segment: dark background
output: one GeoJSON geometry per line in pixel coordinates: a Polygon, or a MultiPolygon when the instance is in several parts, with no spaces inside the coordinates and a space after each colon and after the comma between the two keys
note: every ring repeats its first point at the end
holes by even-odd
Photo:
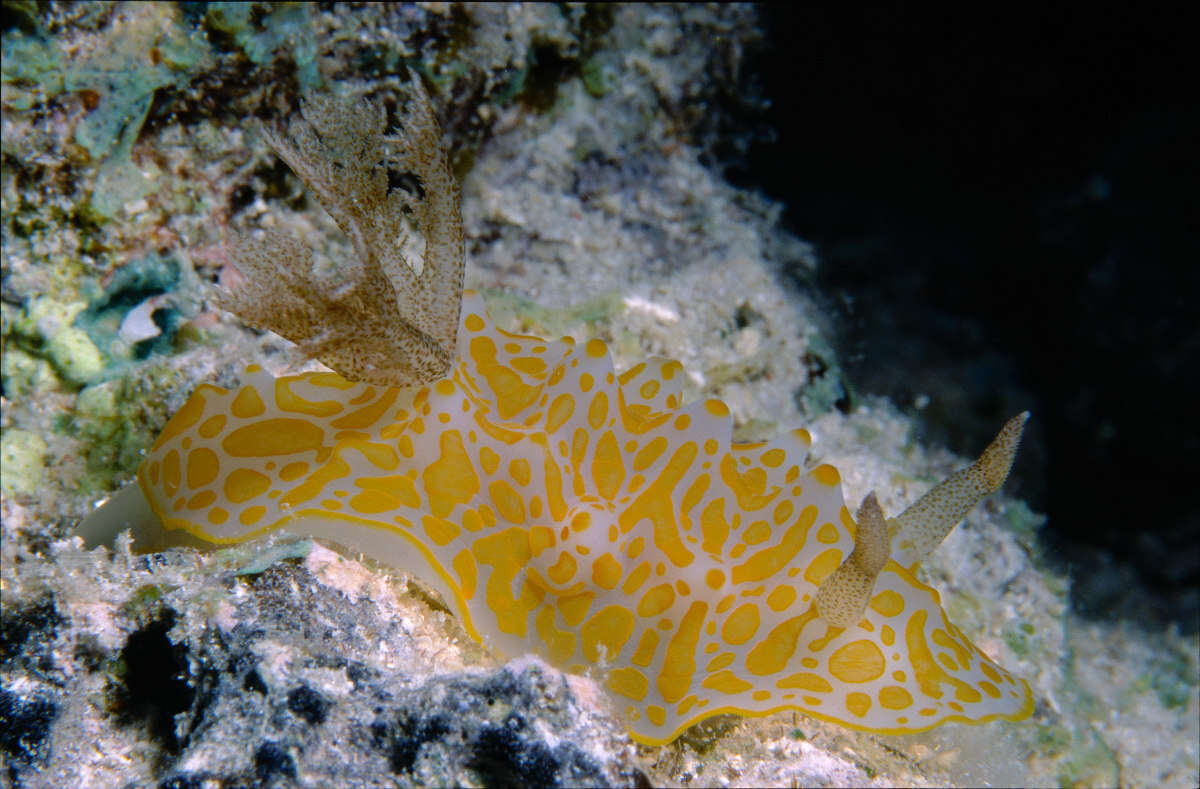
{"type": "Polygon", "coordinates": [[[1024,15],[1000,5],[931,12],[880,8],[828,11],[768,4],[759,8],[766,38],[745,64],[770,107],[762,118],[777,136],[753,144],[726,169],[731,181],[762,190],[786,205],[785,224],[816,246],[821,261],[819,288],[837,307],[838,354],[856,394],[884,394],[918,418],[921,438],[975,457],[1007,417],[1027,408],[1034,414],[1008,488],[1049,517],[1041,535],[1043,555],[1071,573],[1073,605],[1087,616],[1128,618],[1155,628],[1173,620],[1191,632],[1200,627],[1200,439],[1197,432],[1200,290],[1197,193],[1200,134],[1196,59],[1187,53],[1194,21],[1138,6],[1118,15],[1106,9],[1043,9],[1024,15]]]}

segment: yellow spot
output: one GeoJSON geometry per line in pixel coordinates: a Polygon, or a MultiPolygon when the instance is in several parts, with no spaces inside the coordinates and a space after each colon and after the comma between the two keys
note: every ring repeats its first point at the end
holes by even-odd
{"type": "Polygon", "coordinates": [[[226,477],[223,487],[225,497],[231,502],[240,503],[250,500],[264,493],[270,488],[271,480],[266,476],[251,469],[239,468],[234,470],[226,477]]]}
{"type": "Polygon", "coordinates": [[[489,492],[492,502],[500,516],[512,523],[520,525],[526,521],[526,515],[524,499],[504,480],[496,480],[489,484],[489,492]]]}
{"type": "Polygon", "coordinates": [[[212,438],[219,434],[224,428],[226,421],[226,416],[223,414],[218,414],[204,421],[198,429],[199,435],[204,438],[212,438]]]}
{"type": "Polygon", "coordinates": [[[828,681],[821,676],[808,672],[798,672],[778,680],[775,685],[780,689],[792,688],[810,691],[827,693],[832,691],[832,687],[828,681]]]}
{"type": "Polygon", "coordinates": [[[674,703],[684,697],[691,686],[696,667],[695,663],[696,649],[708,605],[701,601],[694,601],[684,615],[675,633],[668,644],[662,667],[656,681],[657,689],[667,703],[674,703]]]}
{"type": "Polygon", "coordinates": [[[598,586],[607,590],[615,589],[620,582],[623,571],[621,563],[610,553],[605,553],[593,561],[592,572],[592,581],[598,586]]]}
{"type": "Polygon", "coordinates": [[[865,640],[859,640],[844,645],[832,654],[829,659],[829,672],[843,682],[860,683],[871,681],[883,675],[886,667],[886,660],[880,649],[872,642],[865,640]]]}
{"type": "Polygon", "coordinates": [[[274,418],[259,421],[234,430],[222,440],[222,447],[226,454],[236,457],[265,457],[287,455],[318,449],[323,445],[324,431],[309,420],[290,418],[274,418]]]}
{"type": "Polygon", "coordinates": [[[727,669],[709,676],[700,683],[703,687],[723,693],[731,695],[742,693],[754,687],[751,683],[740,678],[727,669]]]}
{"type": "Polygon", "coordinates": [[[561,586],[567,583],[577,573],[577,567],[575,559],[568,552],[564,551],[560,553],[558,561],[553,565],[547,569],[547,573],[553,581],[561,586]]]}
{"type": "Polygon", "coordinates": [[[232,402],[230,408],[231,413],[236,417],[245,419],[259,416],[265,412],[265,406],[255,387],[249,384],[242,387],[232,402]]]}
{"type": "Polygon", "coordinates": [[[725,584],[725,575],[721,570],[714,568],[707,571],[705,577],[705,583],[711,588],[715,590],[719,589],[725,584]]]}
{"type": "Polygon", "coordinates": [[[747,544],[752,545],[760,544],[770,538],[771,532],[770,528],[765,521],[757,521],[753,523],[742,532],[742,538],[747,544]]]}
{"type": "Polygon", "coordinates": [[[792,587],[784,585],[775,588],[768,596],[767,603],[770,608],[775,611],[782,611],[789,607],[796,599],[796,592],[792,587]]]}
{"type": "Polygon", "coordinates": [[[662,726],[665,721],[666,711],[663,707],[656,705],[650,705],[647,707],[646,714],[647,718],[656,726],[662,726]]]}
{"type": "Polygon", "coordinates": [[[771,697],[770,691],[763,690],[759,690],[752,693],[752,698],[756,701],[765,701],[771,697]]]}
{"type": "Polygon", "coordinates": [[[601,340],[594,338],[588,341],[585,346],[585,350],[588,356],[595,358],[603,358],[607,353],[607,345],[601,340]]]}
{"type": "Polygon", "coordinates": [[[258,522],[266,513],[266,506],[256,505],[243,510],[239,515],[239,522],[243,525],[250,526],[258,522]]]}
{"type": "Polygon", "coordinates": [[[774,448],[764,452],[759,461],[765,466],[773,468],[781,466],[786,459],[786,452],[779,448],[774,448]]]}
{"type": "Polygon", "coordinates": [[[785,620],[771,630],[769,634],[750,651],[746,658],[746,664],[749,671],[759,677],[777,673],[785,667],[795,652],[798,637],[807,623],[818,617],[814,606],[810,608],[805,614],[785,620]]]}
{"type": "Polygon", "coordinates": [[[644,594],[637,608],[638,616],[649,617],[657,615],[670,608],[675,602],[675,592],[669,584],[661,584],[650,589],[644,594]]]}
{"type": "Polygon", "coordinates": [[[519,484],[526,487],[530,482],[532,478],[530,464],[525,458],[517,458],[509,462],[509,472],[513,479],[519,484]]]}
{"type": "Polygon", "coordinates": [[[621,667],[610,672],[606,685],[612,692],[638,702],[643,701],[648,691],[648,679],[644,674],[636,669],[628,667],[621,667]]]}
{"type": "Polygon", "coordinates": [[[651,572],[651,566],[649,562],[643,562],[629,574],[622,586],[622,592],[627,595],[631,595],[637,591],[646,580],[651,572]]]}
{"type": "Polygon", "coordinates": [[[727,644],[736,645],[744,643],[754,636],[760,625],[758,606],[753,603],[747,603],[740,606],[729,615],[722,627],[722,638],[727,644]]]}
{"type": "Polygon", "coordinates": [[[190,452],[187,461],[186,481],[189,487],[195,489],[205,486],[215,480],[219,473],[220,465],[218,457],[211,449],[201,447],[190,452]]]}
{"type": "Polygon", "coordinates": [[[872,705],[872,699],[864,693],[854,692],[846,695],[846,707],[852,714],[860,718],[865,716],[869,711],[872,705]]]}
{"type": "Polygon", "coordinates": [[[479,489],[479,482],[470,459],[463,446],[461,434],[456,430],[443,432],[439,439],[440,457],[426,467],[422,475],[432,512],[439,517],[447,517],[456,505],[469,503],[479,489]]]}
{"type": "Polygon", "coordinates": [[[773,515],[773,520],[776,525],[781,525],[791,517],[794,510],[792,502],[788,500],[784,500],[777,505],[773,515]]]}
{"type": "Polygon", "coordinates": [[[196,494],[189,499],[186,504],[187,509],[192,510],[202,509],[211,505],[216,501],[216,495],[212,490],[207,490],[196,494]]]}
{"type": "Polygon", "coordinates": [[[469,330],[473,332],[478,332],[483,330],[486,325],[484,319],[476,314],[472,313],[465,316],[464,321],[464,326],[469,330]]]}
{"type": "Polygon", "coordinates": [[[229,516],[228,512],[222,508],[218,507],[214,507],[208,511],[207,517],[210,523],[216,525],[220,525],[227,521],[229,516]]]}
{"type": "Polygon", "coordinates": [[[817,541],[824,544],[834,544],[838,542],[840,538],[839,532],[833,524],[827,522],[820,527],[816,536],[817,541]]]}
{"type": "Polygon", "coordinates": [[[659,381],[651,379],[645,382],[640,388],[639,393],[643,399],[650,400],[654,398],[660,387],[659,381]]]}
{"type": "Polygon", "coordinates": [[[895,631],[889,625],[882,625],[880,636],[882,643],[886,646],[891,646],[895,640],[895,631]]]}
{"type": "Polygon", "coordinates": [[[280,479],[287,482],[293,481],[305,475],[309,469],[309,464],[305,462],[296,462],[285,465],[280,471],[279,474],[280,479]]]}
{"type": "Polygon", "coordinates": [[[559,394],[551,404],[546,417],[546,433],[552,433],[558,430],[570,417],[574,410],[575,403],[574,398],[566,394],[559,394]]]}
{"type": "Polygon", "coordinates": [[[490,475],[495,473],[499,466],[500,458],[498,454],[489,447],[485,445],[480,448],[480,458],[481,466],[485,473],[490,475]]]}
{"type": "Polygon", "coordinates": [[[840,565],[843,555],[839,549],[829,549],[816,556],[805,570],[803,575],[804,579],[817,586],[840,565]]]}
{"type": "MultiPolygon", "coordinates": [[[[811,475],[820,483],[827,486],[834,486],[839,484],[840,480],[840,475],[836,468],[827,464],[823,464],[812,470],[811,475]]],[[[870,703],[868,698],[868,704],[870,703]]]]}
{"type": "MultiPolygon", "coordinates": [[[[350,507],[363,514],[373,515],[393,510],[402,506],[400,500],[386,492],[379,490],[367,490],[353,496],[348,503],[350,507]]],[[[355,482],[361,485],[361,480],[355,482]]]]}
{"type": "Polygon", "coordinates": [[[458,525],[443,518],[431,515],[423,515],[422,520],[426,535],[437,545],[444,546],[448,544],[462,532],[458,525]]]}
{"type": "Polygon", "coordinates": [[[879,702],[881,706],[887,709],[898,710],[902,710],[907,708],[913,704],[913,699],[910,693],[906,689],[896,686],[886,686],[879,691],[879,702]]]}
{"type": "Polygon", "coordinates": [[[881,592],[873,597],[870,602],[870,607],[878,613],[884,616],[891,617],[897,616],[904,610],[905,606],[903,597],[898,593],[889,589],[881,592]]]}
{"type": "Polygon", "coordinates": [[[704,409],[711,415],[718,418],[727,416],[731,413],[725,403],[718,399],[712,398],[705,400],[704,409]]]}
{"type": "Polygon", "coordinates": [[[586,591],[579,594],[559,598],[557,603],[559,610],[568,625],[577,626],[585,617],[594,599],[594,593],[586,591]]]}
{"type": "Polygon", "coordinates": [[[650,665],[653,660],[660,638],[659,633],[653,629],[647,628],[643,633],[636,650],[630,661],[636,665],[645,667],[650,665]]]}
{"type": "Polygon", "coordinates": [[[603,654],[609,660],[614,660],[631,636],[634,625],[634,615],[626,608],[615,604],[604,607],[581,626],[584,656],[592,663],[599,663],[603,654]]]}
{"type": "Polygon", "coordinates": [[[633,467],[635,471],[644,471],[656,461],[668,447],[668,442],[666,438],[662,436],[657,436],[647,443],[635,456],[633,462],[633,467]]]}
{"type": "MultiPolygon", "coordinates": [[[[605,499],[612,500],[617,496],[625,477],[625,472],[620,451],[613,432],[610,430],[603,433],[597,443],[592,465],[592,474],[597,493],[605,499]]],[[[604,394],[598,393],[597,398],[604,394]]]]}
{"type": "Polygon", "coordinates": [[[605,391],[598,391],[593,397],[589,406],[588,413],[589,424],[593,430],[598,430],[603,427],[608,415],[608,399],[605,391]]]}

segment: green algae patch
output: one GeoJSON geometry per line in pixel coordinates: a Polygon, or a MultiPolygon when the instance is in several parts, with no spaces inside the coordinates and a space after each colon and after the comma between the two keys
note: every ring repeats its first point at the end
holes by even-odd
{"type": "Polygon", "coordinates": [[[154,188],[153,172],[148,175],[133,164],[130,155],[159,88],[182,87],[211,54],[202,32],[181,25],[179,6],[167,3],[120,4],[113,12],[120,17],[119,31],[92,46],[80,49],[81,55],[68,54],[61,42],[51,37],[17,32],[4,36],[0,81],[5,87],[4,103],[16,110],[28,110],[68,93],[79,93],[87,110],[74,127],[74,140],[100,168],[89,208],[100,219],[112,219],[125,204],[137,200],[154,188]]]}
{"type": "Polygon", "coordinates": [[[36,493],[42,482],[45,457],[48,449],[46,442],[40,437],[28,431],[19,429],[11,429],[4,432],[3,437],[0,441],[0,464],[3,468],[3,473],[0,477],[0,488],[8,495],[17,494],[32,495],[36,493]]]}
{"type": "Polygon", "coordinates": [[[76,399],[74,412],[61,428],[78,437],[84,444],[87,471],[78,481],[80,492],[91,494],[111,490],[117,480],[132,473],[139,465],[157,433],[166,422],[169,415],[167,401],[184,382],[182,376],[170,366],[163,364],[149,364],[133,370],[127,376],[87,387],[81,391],[76,399]]]}

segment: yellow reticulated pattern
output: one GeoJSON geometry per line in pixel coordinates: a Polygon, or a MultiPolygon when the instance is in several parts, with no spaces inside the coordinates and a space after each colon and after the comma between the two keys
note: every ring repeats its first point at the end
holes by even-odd
{"type": "Polygon", "coordinates": [[[336,539],[422,575],[443,593],[472,635],[509,656],[534,651],[569,671],[596,666],[611,692],[627,700],[633,735],[644,743],[666,743],[696,721],[724,712],[758,715],[789,708],[854,728],[885,733],[916,732],[947,722],[1026,718],[1033,708],[1029,687],[989,660],[949,621],[935,593],[892,560],[879,575],[871,602],[857,628],[833,628],[818,617],[812,602],[818,586],[854,549],[836,468],[808,463],[810,436],[799,429],[762,444],[733,444],[729,411],[719,400],[680,403],[683,370],[677,362],[651,358],[617,376],[604,345],[512,335],[492,327],[479,296],[468,294],[463,303],[458,357],[450,376],[423,388],[381,388],[322,373],[275,378],[253,367],[237,392],[202,385],[168,425],[139,472],[143,492],[164,524],[214,543],[238,542],[279,528],[336,539]]]}

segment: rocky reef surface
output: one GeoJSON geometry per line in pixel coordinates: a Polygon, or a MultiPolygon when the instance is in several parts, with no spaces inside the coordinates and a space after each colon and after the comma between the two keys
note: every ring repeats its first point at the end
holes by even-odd
{"type": "Polygon", "coordinates": [[[332,261],[347,248],[334,226],[253,131],[249,120],[292,105],[306,89],[389,90],[416,70],[430,85],[461,176],[469,258],[467,281],[508,329],[606,339],[621,368],[651,354],[679,359],[690,375],[690,393],[725,399],[744,440],[805,424],[823,458],[840,468],[848,501],[875,490],[885,511],[896,513],[965,460],[923,445],[889,402],[856,396],[839,369],[812,274],[819,262],[810,247],[778,227],[779,206],[725,183],[713,161],[753,128],[736,123],[757,101],[741,59],[758,38],[753,10],[742,6],[343,6],[137,3],[12,5],[3,40],[3,372],[0,585],[0,781],[12,786],[427,785],[1082,785],[1195,786],[1198,782],[1198,641],[1173,632],[1147,633],[1130,623],[1082,623],[1068,609],[1070,582],[1043,565],[1036,533],[1042,517],[1004,493],[974,511],[922,570],[956,623],[986,652],[1033,684],[1039,705],[1031,720],[889,737],[854,732],[787,712],[762,719],[712,718],[659,749],[634,745],[594,678],[565,675],[528,656],[503,662],[472,641],[420,580],[313,543],[271,541],[205,554],[182,550],[138,557],[122,546],[85,552],[71,534],[80,517],[134,475],[142,453],[199,381],[231,386],[252,361],[276,373],[296,366],[283,339],[249,331],[214,306],[230,233],[285,224],[332,261]]]}

